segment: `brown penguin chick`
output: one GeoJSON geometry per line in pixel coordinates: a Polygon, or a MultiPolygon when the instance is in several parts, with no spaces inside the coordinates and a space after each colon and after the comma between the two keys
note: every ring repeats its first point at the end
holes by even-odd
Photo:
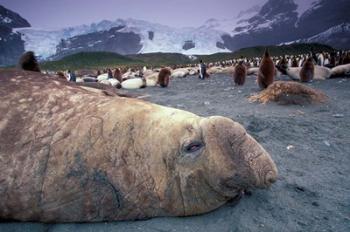
{"type": "Polygon", "coordinates": [[[159,73],[158,76],[158,84],[162,87],[166,87],[170,84],[169,83],[171,72],[170,70],[166,68],[162,68],[159,73]]]}
{"type": "Polygon", "coordinates": [[[347,53],[345,56],[344,54],[343,65],[348,64],[350,63],[350,53],[347,53]]]}
{"type": "Polygon", "coordinates": [[[313,60],[310,56],[304,63],[302,69],[300,71],[300,78],[301,82],[311,82],[313,80],[314,76],[315,68],[313,62],[313,60]]]}
{"type": "Polygon", "coordinates": [[[119,81],[121,84],[122,80],[122,74],[120,69],[118,68],[116,68],[114,72],[114,73],[113,77],[119,81]]]}
{"type": "Polygon", "coordinates": [[[298,62],[296,58],[294,57],[292,61],[292,67],[298,67],[298,62]]]}
{"type": "Polygon", "coordinates": [[[330,59],[330,65],[331,67],[335,67],[336,65],[337,60],[336,55],[334,52],[332,54],[331,52],[330,59]]]}
{"type": "Polygon", "coordinates": [[[343,54],[341,54],[339,58],[338,65],[343,65],[344,63],[345,55],[343,54]]]}
{"type": "Polygon", "coordinates": [[[281,66],[283,67],[288,65],[288,63],[285,57],[283,57],[278,63],[278,64],[276,65],[281,66]]]}
{"type": "Polygon", "coordinates": [[[273,83],[275,74],[275,67],[273,62],[270,56],[268,49],[266,49],[259,68],[258,77],[257,81],[260,88],[264,89],[268,87],[269,85],[273,83]]]}
{"type": "Polygon", "coordinates": [[[34,52],[30,51],[26,52],[20,57],[18,64],[18,67],[23,70],[38,72],[41,72],[39,65],[36,58],[35,57],[34,52]]]}
{"type": "Polygon", "coordinates": [[[234,78],[234,81],[236,85],[244,85],[247,74],[247,70],[244,64],[243,65],[243,61],[240,61],[238,65],[235,67],[234,76],[233,74],[234,78]]]}

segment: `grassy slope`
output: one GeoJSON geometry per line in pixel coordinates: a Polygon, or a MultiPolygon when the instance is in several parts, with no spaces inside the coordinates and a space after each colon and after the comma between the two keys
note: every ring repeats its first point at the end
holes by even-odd
{"type": "MultiPolygon", "coordinates": [[[[198,55],[198,61],[191,61],[186,55],[175,53],[153,53],[130,55],[125,56],[114,53],[104,52],[84,52],[68,56],[58,61],[50,61],[41,64],[42,69],[54,70],[81,69],[94,69],[128,65],[126,66],[155,66],[172,65],[193,63],[198,63],[199,59],[203,59],[204,62],[212,62],[225,60],[242,57],[260,57],[264,52],[266,46],[258,46],[256,47],[244,48],[232,53],[218,53],[210,55],[198,55]]],[[[312,49],[315,52],[325,51],[330,52],[334,50],[333,48],[325,45],[317,44],[291,44],[293,45],[273,46],[268,46],[268,47],[272,56],[290,55],[309,53],[312,49]]]]}
{"type": "Polygon", "coordinates": [[[79,69],[89,69],[100,68],[113,67],[117,65],[125,65],[142,64],[143,62],[139,60],[132,59],[128,57],[114,53],[106,52],[83,52],[67,56],[57,61],[52,61],[46,62],[41,64],[42,69],[56,70],[79,69]]]}
{"type": "Polygon", "coordinates": [[[188,57],[188,56],[182,54],[176,53],[146,53],[144,54],[128,55],[129,58],[141,60],[146,64],[149,65],[159,66],[160,65],[168,65],[183,64],[190,63],[191,61],[188,57]]]}
{"type": "Polygon", "coordinates": [[[326,45],[318,44],[290,44],[292,45],[272,46],[258,46],[254,47],[244,48],[232,53],[218,53],[210,55],[198,56],[201,59],[206,62],[211,62],[225,60],[229,59],[240,58],[241,56],[249,58],[262,56],[264,52],[266,47],[269,48],[270,53],[272,56],[293,55],[304,54],[309,52],[312,50],[317,53],[323,51],[331,52],[335,50],[331,47],[326,45]]]}

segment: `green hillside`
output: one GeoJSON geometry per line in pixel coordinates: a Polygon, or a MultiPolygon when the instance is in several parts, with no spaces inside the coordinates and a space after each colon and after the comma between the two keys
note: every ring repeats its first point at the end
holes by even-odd
{"type": "Polygon", "coordinates": [[[188,56],[182,54],[176,53],[143,53],[145,54],[128,55],[128,57],[133,59],[142,60],[145,64],[152,65],[168,65],[183,64],[190,63],[191,61],[188,56]]]}
{"type": "Polygon", "coordinates": [[[329,46],[321,44],[317,44],[313,43],[314,44],[296,44],[277,46],[258,46],[246,48],[241,49],[232,53],[218,53],[210,55],[202,55],[196,56],[200,59],[203,59],[204,62],[210,62],[219,61],[237,58],[240,58],[241,56],[249,58],[256,57],[261,57],[264,52],[266,47],[268,48],[272,56],[293,55],[303,54],[311,52],[312,50],[317,53],[318,52],[331,52],[335,50],[335,49],[329,46]]]}
{"type": "MultiPolygon", "coordinates": [[[[119,54],[107,52],[83,52],[67,56],[57,61],[53,61],[45,62],[41,64],[42,69],[46,70],[89,69],[93,69],[112,68],[118,66],[136,66],[141,67],[145,65],[150,66],[159,67],[165,65],[174,65],[194,63],[198,63],[201,58],[205,62],[212,62],[244,57],[250,58],[253,57],[261,57],[265,50],[266,46],[257,46],[255,47],[244,48],[232,53],[218,53],[210,55],[195,55],[198,59],[194,61],[192,60],[186,55],[175,53],[150,53],[130,55],[124,56],[119,54]]],[[[332,47],[320,44],[290,44],[292,45],[274,46],[268,46],[271,56],[291,55],[310,53],[310,51],[319,52],[324,51],[331,52],[335,50],[332,47]]]]}
{"type": "Polygon", "coordinates": [[[67,56],[57,61],[53,61],[45,62],[41,64],[42,69],[53,70],[81,69],[87,69],[102,68],[113,67],[119,65],[127,65],[142,64],[142,61],[133,59],[125,56],[114,53],[106,52],[83,52],[67,56]]]}

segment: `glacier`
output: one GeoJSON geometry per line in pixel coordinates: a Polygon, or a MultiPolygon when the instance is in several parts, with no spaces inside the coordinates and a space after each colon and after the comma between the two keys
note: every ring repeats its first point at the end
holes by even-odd
{"type": "Polygon", "coordinates": [[[139,34],[141,38],[142,49],[138,53],[166,52],[173,53],[180,53],[188,55],[194,55],[211,54],[219,52],[232,52],[229,50],[218,47],[216,43],[223,43],[221,36],[224,34],[234,35],[238,33],[233,30],[239,26],[244,26],[247,24],[246,20],[255,14],[260,10],[261,6],[257,5],[249,9],[241,12],[235,17],[228,19],[209,19],[201,26],[196,28],[192,27],[175,28],[159,24],[131,18],[125,19],[117,19],[114,21],[104,20],[98,23],[58,29],[23,28],[14,29],[16,32],[20,32],[26,51],[34,51],[37,55],[39,59],[44,60],[49,58],[55,55],[57,45],[63,40],[71,38],[75,36],[102,31],[106,31],[114,27],[125,26],[118,32],[133,32],[139,34]],[[183,47],[185,41],[192,41],[196,44],[194,48],[186,50],[183,47]],[[149,39],[149,33],[151,30],[154,34],[153,40],[149,39]]]}

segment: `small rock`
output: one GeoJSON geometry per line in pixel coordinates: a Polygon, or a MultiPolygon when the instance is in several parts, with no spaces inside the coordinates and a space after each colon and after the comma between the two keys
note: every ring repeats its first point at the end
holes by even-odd
{"type": "Polygon", "coordinates": [[[344,116],[344,114],[335,114],[331,116],[334,116],[332,117],[339,118],[343,118],[344,116]]]}
{"type": "Polygon", "coordinates": [[[248,190],[245,190],[244,193],[244,195],[248,196],[252,196],[252,191],[248,190]]]}
{"type": "Polygon", "coordinates": [[[312,202],[312,205],[318,207],[319,205],[319,203],[317,202],[312,202]]]}
{"type": "Polygon", "coordinates": [[[330,143],[326,140],[325,139],[324,144],[329,147],[330,147],[330,143]]]}
{"type": "Polygon", "coordinates": [[[294,189],[298,192],[305,192],[305,189],[302,187],[298,186],[294,189]]]}

